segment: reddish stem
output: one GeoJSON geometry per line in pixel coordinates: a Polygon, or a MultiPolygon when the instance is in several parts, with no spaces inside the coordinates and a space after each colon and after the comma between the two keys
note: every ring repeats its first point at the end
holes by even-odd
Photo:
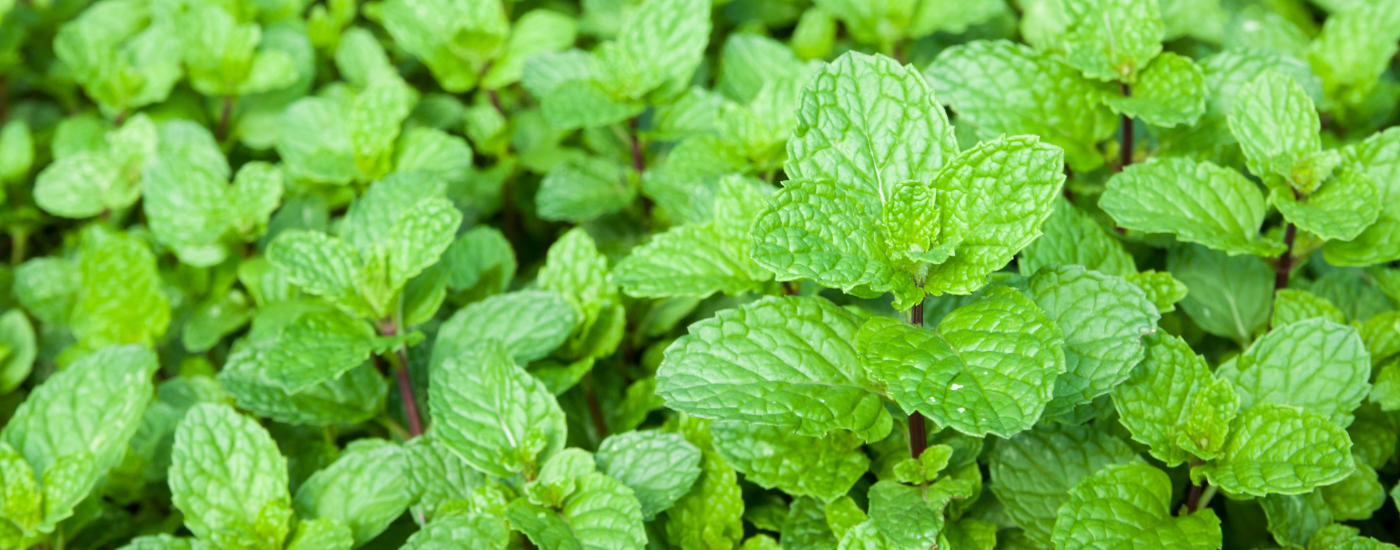
{"type": "MultiPolygon", "coordinates": [[[[927,444],[926,425],[924,416],[917,411],[910,414],[908,420],[909,427],[910,453],[911,457],[917,459],[921,456],[925,449],[927,444]]],[[[922,299],[912,307],[910,314],[910,323],[916,327],[923,328],[924,307],[922,299]]]]}
{"type": "MultiPolygon", "coordinates": [[[[1133,161],[1134,140],[1132,120],[1127,114],[1121,115],[1122,137],[1120,152],[1120,171],[1130,165],[1133,161]]],[[[1131,97],[1131,91],[1130,86],[1126,83],[1120,83],[1120,90],[1123,97],[1131,97]]]]}

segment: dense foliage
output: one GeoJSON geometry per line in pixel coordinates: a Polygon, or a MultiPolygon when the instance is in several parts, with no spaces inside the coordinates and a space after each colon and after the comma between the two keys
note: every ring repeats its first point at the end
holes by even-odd
{"type": "Polygon", "coordinates": [[[520,549],[589,550],[1397,549],[1400,520],[1400,126],[1400,0],[142,0],[0,0],[0,244],[11,260],[0,276],[0,548],[174,550],[520,549]]]}

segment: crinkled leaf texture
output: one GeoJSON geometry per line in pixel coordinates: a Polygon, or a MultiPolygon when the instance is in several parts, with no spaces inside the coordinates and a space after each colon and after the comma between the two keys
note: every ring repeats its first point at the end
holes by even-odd
{"type": "Polygon", "coordinates": [[[700,464],[701,451],[679,434],[650,430],[629,432],[610,436],[600,444],[595,458],[601,471],[631,487],[640,503],[643,516],[649,519],[671,507],[676,500],[688,493],[701,474],[700,464]]]}
{"type": "Polygon", "coordinates": [[[577,478],[575,489],[556,511],[517,498],[505,511],[506,518],[542,550],[639,550],[646,545],[646,536],[639,502],[630,489],[619,481],[604,474],[595,472],[577,478]]]}
{"type": "Polygon", "coordinates": [[[854,431],[863,441],[881,440],[894,425],[873,382],[867,378],[854,345],[861,318],[819,297],[769,297],[740,307],[721,311],[713,317],[690,326],[688,333],[670,345],[657,372],[657,394],[663,397],[669,407],[701,417],[759,423],[785,428],[804,436],[818,437],[838,428],[854,431]]]}
{"type": "Polygon", "coordinates": [[[1197,162],[1182,158],[1154,158],[1144,163],[1133,164],[1110,179],[1099,206],[1123,228],[1152,233],[1172,233],[1180,240],[1204,245],[1233,254],[1251,254],[1261,256],[1276,256],[1284,250],[1280,244],[1259,235],[1266,211],[1264,196],[1253,183],[1237,172],[1207,161],[1197,162]]]}
{"type": "Polygon", "coordinates": [[[1218,369],[1218,376],[1232,381],[1241,399],[1241,407],[1246,409],[1265,402],[1297,406],[1321,416],[1344,428],[1352,422],[1352,413],[1370,392],[1371,360],[1356,328],[1320,318],[1313,318],[1275,328],[1258,340],[1242,354],[1218,369]]]}
{"type": "Polygon", "coordinates": [[[870,318],[862,327],[858,339],[863,362],[872,379],[882,383],[893,400],[907,413],[920,412],[938,423],[980,437],[989,433],[1006,437],[1033,426],[1054,393],[1054,378],[1065,371],[1064,339],[1058,328],[1031,300],[1013,289],[996,287],[985,292],[981,298],[946,315],[935,332],[883,317],[870,318]]]}
{"type": "Polygon", "coordinates": [[[1041,425],[998,443],[990,454],[990,488],[1003,505],[1007,515],[1024,529],[1026,536],[1043,547],[1051,546],[1058,510],[1068,501],[1070,491],[1084,479],[1110,465],[1134,463],[1140,459],[1126,442],[1092,426],[1071,426],[1051,423],[1041,425]]]}
{"type": "Polygon", "coordinates": [[[1017,285],[1057,325],[1064,339],[1065,371],[1057,377],[1054,386],[1054,398],[1045,411],[1046,416],[1058,416],[1107,393],[1127,379],[1144,355],[1143,337],[1155,332],[1160,315],[1142,290],[1123,278],[1088,270],[1078,266],[1044,267],[1017,285]]]}
{"type": "Polygon", "coordinates": [[[407,483],[409,462],[408,453],[397,444],[375,439],[361,439],[351,444],[335,462],[314,474],[299,486],[294,497],[293,506],[300,517],[316,519],[332,519],[350,528],[356,546],[363,545],[380,534],[407,509],[417,496],[411,483],[407,483]]]}
{"type": "Polygon", "coordinates": [[[869,470],[870,460],[861,449],[861,441],[848,431],[837,431],[820,438],[800,436],[780,427],[734,422],[718,421],[710,426],[715,451],[751,482],[767,488],[777,488],[791,495],[813,497],[824,503],[830,502],[848,493],[857,481],[869,470]]]}
{"type": "Polygon", "coordinates": [[[1296,495],[1306,493],[1318,486],[1327,485],[1343,480],[1355,470],[1351,451],[1352,443],[1347,433],[1320,415],[1291,406],[1271,403],[1261,403],[1239,415],[1231,426],[1231,436],[1220,457],[1212,462],[1191,468],[1193,480],[1203,478],[1231,493],[1261,496],[1268,494],[1296,495]]]}
{"type": "Polygon", "coordinates": [[[1219,550],[1222,545],[1222,534],[1219,519],[1211,509],[1200,510],[1189,515],[1173,517],[1170,508],[1173,484],[1165,472],[1145,464],[1110,465],[1076,485],[1069,493],[1069,498],[1060,509],[1053,535],[1056,550],[1070,550],[1112,548],[1219,550]]]}
{"type": "Polygon", "coordinates": [[[227,405],[203,404],[192,408],[181,422],[175,434],[169,483],[173,502],[184,514],[186,526],[199,537],[220,547],[235,548],[278,548],[291,529],[292,514],[288,489],[287,462],[270,436],[256,421],[240,415],[227,405]]]}
{"type": "MultiPolygon", "coordinates": [[[[1186,342],[1173,335],[1155,334],[1148,337],[1146,357],[1130,378],[1113,391],[1113,403],[1119,414],[1119,421],[1131,432],[1134,439],[1148,445],[1151,454],[1172,467],[1192,459],[1190,452],[1177,444],[1178,437],[1188,434],[1187,422],[1194,412],[1197,397],[1206,392],[1214,378],[1206,361],[1194,352],[1186,342]]],[[[1228,402],[1228,415],[1217,427],[1218,437],[1205,441],[1200,440],[1200,433],[1190,437],[1199,449],[1217,449],[1224,444],[1226,430],[1238,404],[1236,399],[1228,402]]]]}
{"type": "Polygon", "coordinates": [[[540,382],[516,364],[499,340],[490,339],[433,359],[429,395],[436,437],[476,469],[503,479],[522,472],[534,472],[549,456],[563,449],[567,428],[564,415],[555,399],[540,382]]]}

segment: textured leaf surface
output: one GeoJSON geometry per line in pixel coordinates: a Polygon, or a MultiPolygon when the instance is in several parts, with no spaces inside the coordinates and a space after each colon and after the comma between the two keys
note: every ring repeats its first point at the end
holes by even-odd
{"type": "Polygon", "coordinates": [[[557,348],[569,337],[578,321],[574,308],[558,293],[553,291],[525,290],[490,297],[460,310],[441,326],[433,352],[434,361],[442,361],[464,352],[487,340],[498,340],[516,361],[530,361],[544,357],[557,348]]]}
{"type": "Polygon", "coordinates": [[[1182,308],[1191,319],[1206,332],[1242,342],[1251,341],[1254,331],[1265,326],[1268,320],[1274,282],[1273,270],[1260,259],[1246,255],[1232,256],[1200,246],[1173,246],[1168,252],[1167,264],[1169,272],[1190,290],[1181,304],[1182,308]]]}
{"type": "Polygon", "coordinates": [[[1102,274],[1074,266],[1041,269],[1025,281],[1025,292],[1058,328],[1064,339],[1065,371],[1058,376],[1054,384],[1054,399],[1046,408],[1046,415],[1059,415],[1110,391],[1129,376],[1144,354],[1143,337],[1154,332],[1160,315],[1141,289],[1121,278],[1102,274]]]}
{"type": "Polygon", "coordinates": [[[329,466],[313,475],[300,485],[295,494],[293,505],[299,515],[305,518],[331,518],[350,528],[357,546],[364,544],[377,536],[402,514],[416,497],[411,484],[404,482],[408,477],[409,459],[404,449],[395,444],[379,440],[363,439],[348,448],[342,456],[329,466]]]}
{"type": "Polygon", "coordinates": [[[1352,443],[1346,432],[1319,415],[1286,405],[1263,403],[1243,412],[1234,422],[1231,429],[1231,437],[1220,458],[1211,463],[1192,468],[1193,479],[1203,476],[1226,491],[1261,496],[1272,493],[1293,495],[1305,493],[1318,486],[1338,482],[1350,475],[1355,467],[1351,453],[1352,443]]]}
{"type": "Polygon", "coordinates": [[[1099,204],[1122,228],[1153,233],[1172,233],[1180,240],[1201,244],[1233,254],[1277,255],[1283,250],[1279,244],[1261,237],[1259,231],[1264,219],[1266,204],[1256,185],[1237,172],[1208,162],[1196,162],[1179,158],[1155,158],[1143,163],[1134,164],[1111,178],[1099,204]]]}
{"type": "Polygon", "coordinates": [[[1265,71],[1252,81],[1241,87],[1237,93],[1229,119],[1230,128],[1238,140],[1249,162],[1250,171],[1261,177],[1277,176],[1304,186],[1320,183],[1307,173],[1295,174],[1295,168],[1303,168],[1303,159],[1321,149],[1319,118],[1311,100],[1301,86],[1290,77],[1273,71],[1265,71]]]}
{"type": "Polygon", "coordinates": [[[700,467],[701,451],[678,434],[650,430],[629,432],[608,437],[600,445],[595,458],[601,471],[631,488],[641,505],[642,516],[650,518],[672,506],[676,500],[688,493],[702,473],[700,467]]]}
{"type": "Polygon", "coordinates": [[[864,364],[873,378],[883,383],[893,400],[908,413],[919,411],[942,426],[950,426],[961,432],[980,436],[991,433],[1006,437],[1033,425],[1054,393],[1052,379],[1064,371],[1063,336],[1050,320],[1030,299],[1011,289],[993,288],[981,298],[946,315],[936,332],[885,318],[872,318],[863,325],[858,339],[864,364]]]}
{"type": "Polygon", "coordinates": [[[253,420],[238,414],[231,407],[204,403],[187,412],[176,431],[169,482],[173,501],[184,514],[186,527],[198,536],[221,547],[248,548],[277,548],[292,526],[286,461],[267,432],[253,420]]]}
{"type": "Polygon", "coordinates": [[[1221,366],[1217,375],[1232,381],[1240,396],[1242,409],[1246,409],[1265,402],[1297,406],[1321,416],[1344,428],[1351,423],[1351,414],[1370,391],[1370,358],[1356,328],[1321,319],[1309,319],[1276,328],[1257,341],[1234,361],[1221,366]]]}
{"type": "Polygon", "coordinates": [[[1129,276],[1137,272],[1132,258],[1117,240],[1091,216],[1067,201],[1055,201],[1053,211],[1041,227],[1043,234],[1023,250],[1016,265],[1023,276],[1031,276],[1043,266],[1077,265],[1109,275],[1129,276]]]}
{"type": "Polygon", "coordinates": [[[1116,111],[1155,126],[1164,127],[1193,124],[1206,112],[1206,99],[1209,95],[1203,69],[1190,59],[1171,52],[1163,52],[1152,60],[1137,76],[1137,81],[1131,86],[1130,95],[1126,96],[1110,93],[1104,96],[1104,101],[1116,111]]]}
{"type": "Polygon", "coordinates": [[[1070,491],[1084,479],[1110,465],[1136,462],[1138,458],[1126,442],[1091,427],[1046,424],[999,442],[990,455],[991,490],[1003,504],[1006,514],[1024,529],[1027,537],[1043,546],[1051,546],[1052,532],[1056,525],[1057,511],[1069,498],[1070,491]]]}
{"type": "Polygon", "coordinates": [[[1367,265],[1400,259],[1400,129],[1389,129],[1341,150],[1344,161],[1359,163],[1376,187],[1377,192],[1375,204],[1381,205],[1381,209],[1374,223],[1366,228],[1355,238],[1345,242],[1329,242],[1324,247],[1324,254],[1328,262],[1338,265],[1367,265]]]}
{"type": "Polygon", "coordinates": [[[505,478],[543,463],[543,459],[562,450],[566,431],[564,415],[555,399],[542,384],[514,362],[503,345],[494,340],[487,340],[434,362],[429,393],[438,438],[475,468],[491,475],[505,478]]]}
{"type": "Polygon", "coordinates": [[[822,298],[767,298],[739,308],[721,311],[714,317],[692,325],[688,333],[670,346],[657,373],[657,391],[670,407],[702,417],[760,423],[789,429],[800,435],[817,437],[836,429],[850,429],[867,442],[881,438],[892,428],[892,420],[861,366],[854,342],[860,319],[822,298]]]}
{"type": "Polygon", "coordinates": [[[983,140],[991,140],[1003,135],[1031,134],[1041,136],[1044,141],[1064,149],[1066,159],[1074,170],[1089,171],[1103,164],[1103,156],[1094,146],[1111,136],[1116,128],[1118,120],[1096,100],[1100,94],[1113,92],[1106,85],[1084,78],[1076,70],[1046,54],[1039,54],[1024,46],[1005,41],[974,41],[947,49],[924,71],[939,99],[957,111],[959,125],[972,125],[983,140]]]}
{"type": "Polygon", "coordinates": [[[1067,62],[1091,78],[1102,80],[1114,80],[1131,81],[1162,49],[1161,43],[1165,30],[1157,3],[1128,0],[1091,0],[1079,2],[1065,2],[1063,6],[1068,19],[1063,45],[1067,62]]]}
{"type": "Polygon", "coordinates": [[[710,428],[716,452],[737,470],[743,473],[746,480],[767,488],[778,488],[791,495],[812,497],[826,503],[846,494],[869,468],[870,460],[861,450],[861,441],[848,432],[838,431],[821,438],[804,437],[778,427],[722,421],[713,423],[710,428]]]}
{"type": "Polygon", "coordinates": [[[1081,482],[1071,491],[1055,525],[1053,539],[1057,550],[1124,547],[1173,549],[1218,550],[1223,545],[1219,519],[1210,508],[1189,515],[1173,517],[1171,511],[1172,482],[1164,472],[1146,464],[1111,465],[1081,482]]]}
{"type": "MultiPolygon", "coordinates": [[[[1190,451],[1179,448],[1177,438],[1188,433],[1186,422],[1192,416],[1197,397],[1203,394],[1212,383],[1212,374],[1205,360],[1197,354],[1181,339],[1170,335],[1151,335],[1146,340],[1148,344],[1146,357],[1130,378],[1115,389],[1113,403],[1120,415],[1120,421],[1132,434],[1134,439],[1148,445],[1152,455],[1172,467],[1191,459],[1190,451]]],[[[1223,433],[1218,441],[1195,442],[1199,448],[1218,447],[1224,443],[1223,433]]],[[[1235,410],[1231,409],[1229,417],[1225,418],[1222,427],[1226,427],[1235,410]]]]}

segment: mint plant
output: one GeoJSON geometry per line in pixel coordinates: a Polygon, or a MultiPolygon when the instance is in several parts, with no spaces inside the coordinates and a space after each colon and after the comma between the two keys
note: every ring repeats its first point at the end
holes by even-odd
{"type": "Polygon", "coordinates": [[[510,2],[502,0],[0,0],[0,412],[0,548],[32,550],[616,550],[1395,549],[1400,542],[1400,64],[1400,6],[1389,0],[920,0],[671,0],[510,2]]]}

